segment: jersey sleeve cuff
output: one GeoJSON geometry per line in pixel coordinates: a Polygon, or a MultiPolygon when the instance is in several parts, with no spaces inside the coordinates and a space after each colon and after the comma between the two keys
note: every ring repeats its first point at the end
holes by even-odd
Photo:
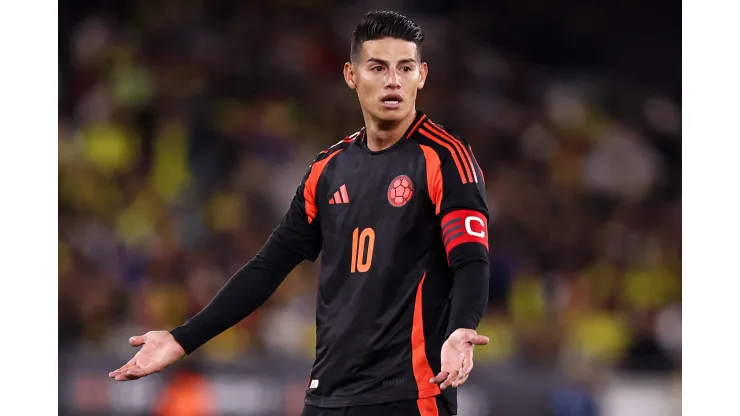
{"type": "Polygon", "coordinates": [[[170,333],[174,338],[181,346],[187,355],[189,355],[197,349],[200,345],[192,339],[192,337],[188,336],[188,331],[184,326],[180,326],[170,331],[170,333]]]}

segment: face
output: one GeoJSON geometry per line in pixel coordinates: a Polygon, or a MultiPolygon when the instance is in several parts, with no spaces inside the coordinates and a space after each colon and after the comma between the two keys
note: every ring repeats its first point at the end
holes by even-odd
{"type": "Polygon", "coordinates": [[[346,63],[344,69],[345,80],[349,87],[356,90],[362,109],[376,119],[386,121],[397,121],[403,119],[414,108],[417,92],[423,88],[427,74],[427,64],[419,62],[417,47],[414,43],[399,39],[385,38],[363,42],[360,59],[353,63],[346,63]]]}

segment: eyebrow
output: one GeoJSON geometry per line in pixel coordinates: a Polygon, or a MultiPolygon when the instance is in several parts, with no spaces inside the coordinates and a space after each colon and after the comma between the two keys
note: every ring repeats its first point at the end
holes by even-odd
{"type": "MultiPolygon", "coordinates": [[[[382,64],[386,66],[390,66],[389,62],[386,61],[381,59],[371,57],[366,61],[368,62],[372,62],[382,64]]],[[[408,58],[399,61],[398,64],[415,63],[416,63],[416,60],[412,58],[408,58]]]]}

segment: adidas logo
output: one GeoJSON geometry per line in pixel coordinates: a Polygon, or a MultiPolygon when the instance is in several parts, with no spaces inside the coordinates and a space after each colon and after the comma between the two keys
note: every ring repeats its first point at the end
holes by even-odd
{"type": "Polygon", "coordinates": [[[339,189],[339,190],[334,193],[333,197],[329,199],[329,204],[346,204],[350,202],[349,199],[346,188],[346,185],[342,185],[339,189]]]}

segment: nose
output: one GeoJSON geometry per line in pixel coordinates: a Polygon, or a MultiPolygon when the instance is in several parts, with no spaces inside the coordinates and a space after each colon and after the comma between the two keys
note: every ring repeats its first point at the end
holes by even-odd
{"type": "Polygon", "coordinates": [[[400,77],[398,72],[396,69],[392,69],[388,71],[387,70],[387,75],[385,81],[385,85],[387,88],[396,89],[400,88],[400,77]]]}

